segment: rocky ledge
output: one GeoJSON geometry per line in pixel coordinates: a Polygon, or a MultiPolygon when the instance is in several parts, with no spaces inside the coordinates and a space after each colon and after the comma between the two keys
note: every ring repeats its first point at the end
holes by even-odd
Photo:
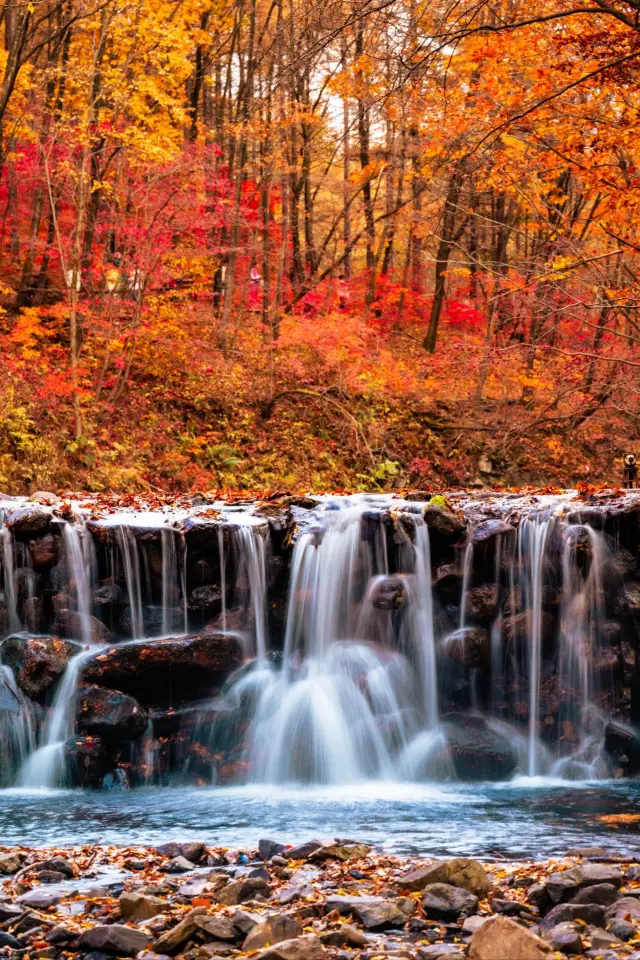
{"type": "Polygon", "coordinates": [[[47,960],[74,956],[105,960],[115,956],[151,960],[180,956],[188,960],[217,960],[249,957],[266,960],[527,960],[571,957],[640,960],[640,863],[636,858],[608,856],[605,850],[590,848],[547,863],[501,861],[484,864],[472,859],[407,860],[375,852],[367,845],[353,840],[311,841],[295,847],[264,839],[256,852],[211,848],[200,842],[170,843],[158,848],[83,847],[70,850],[3,849],[0,855],[4,891],[0,899],[0,955],[47,960]]]}

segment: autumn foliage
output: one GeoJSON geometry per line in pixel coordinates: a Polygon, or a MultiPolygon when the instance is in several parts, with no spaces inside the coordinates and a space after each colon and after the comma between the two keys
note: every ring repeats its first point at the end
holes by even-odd
{"type": "Polygon", "coordinates": [[[619,481],[621,456],[634,449],[640,405],[637,371],[640,364],[640,185],[637,117],[640,106],[640,34],[634,6],[617,1],[574,7],[562,0],[492,4],[351,0],[268,2],[257,0],[44,0],[36,5],[9,0],[3,9],[0,61],[0,489],[188,490],[217,488],[344,488],[619,481]]]}

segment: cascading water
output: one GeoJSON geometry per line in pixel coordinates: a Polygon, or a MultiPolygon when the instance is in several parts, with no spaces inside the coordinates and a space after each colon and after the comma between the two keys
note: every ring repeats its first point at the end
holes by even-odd
{"type": "MultiPolygon", "coordinates": [[[[60,557],[50,579],[28,536],[1,525],[5,622],[19,628],[18,614],[35,587],[68,598],[67,634],[87,645],[105,630],[115,648],[130,639],[202,632],[207,639],[221,632],[240,641],[245,662],[219,693],[217,684],[176,705],[185,724],[152,719],[126,755],[135,773],[132,782],[152,784],[165,777],[192,769],[200,779],[206,762],[218,782],[346,784],[368,780],[419,780],[464,777],[469,756],[480,764],[473,777],[501,778],[516,772],[576,779],[608,775],[602,747],[614,697],[607,691],[621,658],[611,647],[610,621],[622,587],[609,584],[613,538],[573,518],[563,498],[540,498],[537,507],[518,515],[506,499],[503,515],[475,513],[439,528],[422,504],[385,496],[325,497],[291,532],[293,547],[284,568],[266,518],[256,510],[223,506],[201,526],[184,524],[180,516],[119,514],[108,521],[114,533],[95,532],[92,524],[55,519],[52,554],[60,557]],[[284,621],[272,601],[275,579],[288,570],[288,599],[284,621]],[[164,741],[180,727],[181,747],[173,754],[164,741]],[[205,600],[193,600],[187,588],[195,582],[205,600]]],[[[65,783],[64,742],[74,734],[76,694],[85,658],[96,653],[95,646],[68,661],[34,751],[36,713],[12,680],[16,706],[6,735],[22,786],[53,786],[65,783]]],[[[142,706],[156,719],[153,683],[139,686],[142,706]]]]}
{"type": "Polygon", "coordinates": [[[84,663],[99,651],[100,647],[93,646],[90,650],[84,651],[71,658],[56,691],[48,718],[41,731],[39,747],[27,759],[20,771],[18,780],[20,786],[32,788],[63,786],[66,781],[64,757],[64,746],[69,737],[73,736],[75,729],[75,696],[84,663]]]}
{"type": "Polygon", "coordinates": [[[23,696],[16,684],[13,672],[7,665],[0,665],[0,688],[2,692],[2,711],[0,715],[0,746],[1,770],[3,786],[9,783],[36,746],[36,722],[33,705],[23,696]]]}
{"type": "Polygon", "coordinates": [[[4,524],[4,516],[2,516],[0,526],[0,536],[2,543],[2,561],[3,585],[8,617],[8,633],[20,629],[20,620],[18,614],[17,597],[15,577],[15,570],[13,536],[10,529],[4,524]]]}
{"type": "Polygon", "coordinates": [[[90,644],[93,638],[92,629],[91,604],[92,592],[95,580],[96,561],[95,546],[84,525],[80,526],[66,522],[61,529],[72,604],[77,618],[79,629],[71,631],[79,634],[78,638],[85,644],[90,644]]]}
{"type": "Polygon", "coordinates": [[[144,624],[140,569],[140,563],[135,532],[130,526],[118,525],[117,536],[124,570],[124,574],[129,606],[131,625],[131,634],[133,639],[141,639],[144,635],[144,624]]]}

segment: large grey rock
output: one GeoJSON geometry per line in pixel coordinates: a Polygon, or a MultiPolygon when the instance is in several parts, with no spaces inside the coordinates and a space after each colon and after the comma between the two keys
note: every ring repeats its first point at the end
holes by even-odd
{"type": "Polygon", "coordinates": [[[574,903],[587,903],[598,904],[606,907],[611,905],[619,899],[620,895],[617,888],[613,884],[607,883],[603,883],[582,888],[573,896],[569,902],[574,903]]]}
{"type": "Polygon", "coordinates": [[[560,923],[580,921],[600,927],[604,926],[605,912],[604,907],[594,904],[585,904],[566,903],[557,905],[550,910],[540,922],[541,933],[547,932],[560,923]]]}
{"type": "Polygon", "coordinates": [[[325,946],[336,947],[360,948],[365,947],[370,943],[369,939],[356,928],[348,924],[344,924],[336,929],[324,932],[320,936],[321,941],[325,946]]]}
{"type": "Polygon", "coordinates": [[[553,950],[550,945],[515,921],[503,916],[497,916],[487,921],[472,936],[469,953],[469,960],[552,960],[553,950]]]}
{"type": "Polygon", "coordinates": [[[117,956],[135,956],[147,947],[152,939],[148,932],[119,924],[99,925],[83,932],[79,942],[79,949],[84,952],[98,951],[117,956]]]}
{"type": "Polygon", "coordinates": [[[170,956],[177,954],[184,945],[191,939],[198,929],[196,919],[206,915],[207,911],[206,907],[203,906],[194,908],[186,914],[180,922],[170,930],[162,934],[156,942],[154,948],[158,954],[166,954],[170,956]]]}
{"type": "Polygon", "coordinates": [[[23,907],[30,907],[39,910],[47,910],[48,908],[57,904],[63,899],[63,892],[46,889],[38,885],[31,890],[17,897],[15,903],[23,907]]]}
{"type": "Polygon", "coordinates": [[[622,875],[619,867],[613,865],[588,862],[552,875],[547,879],[546,888],[552,903],[559,903],[571,899],[576,892],[585,887],[602,884],[609,884],[617,888],[622,885],[622,875]]]}
{"type": "Polygon", "coordinates": [[[492,885],[483,865],[479,861],[469,858],[452,858],[454,859],[436,861],[411,871],[401,877],[398,882],[399,888],[411,891],[419,891],[424,889],[428,884],[443,883],[462,888],[470,892],[480,899],[484,899],[491,889],[492,885]]]}
{"type": "Polygon", "coordinates": [[[605,915],[606,921],[609,922],[616,918],[625,919],[640,925],[640,900],[633,897],[623,897],[611,906],[607,908],[605,915]]]}
{"type": "Polygon", "coordinates": [[[473,894],[462,888],[445,883],[431,883],[424,888],[422,900],[423,911],[426,917],[437,920],[456,921],[460,918],[469,916],[477,911],[478,903],[478,898],[473,894]]]}

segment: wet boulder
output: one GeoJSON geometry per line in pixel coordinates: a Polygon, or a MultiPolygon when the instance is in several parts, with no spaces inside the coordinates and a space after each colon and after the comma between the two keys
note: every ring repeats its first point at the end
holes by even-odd
{"type": "Polygon", "coordinates": [[[115,763],[115,758],[112,752],[101,738],[93,736],[79,736],[68,739],[64,745],[64,758],[67,780],[72,786],[81,787],[97,788],[101,787],[104,776],[112,769],[115,763]]]}
{"type": "Polygon", "coordinates": [[[556,904],[570,899],[580,890],[600,884],[607,884],[619,889],[622,883],[622,876],[619,866],[587,862],[577,866],[551,875],[547,880],[546,889],[551,901],[556,904]]]}
{"type": "MultiPolygon", "coordinates": [[[[178,634],[184,631],[185,623],[184,611],[180,609],[176,597],[176,605],[165,612],[161,606],[153,605],[144,605],[142,612],[142,629],[145,637],[159,636],[168,632],[178,634]],[[165,616],[169,620],[165,627],[165,616]]],[[[133,620],[131,608],[127,605],[124,609],[117,623],[117,630],[124,637],[133,637],[133,620]]]]}
{"type": "Polygon", "coordinates": [[[423,517],[430,530],[435,532],[441,536],[448,539],[457,539],[463,534],[466,529],[464,519],[442,506],[430,503],[425,506],[423,513],[423,517]]]}
{"type": "Polygon", "coordinates": [[[495,780],[506,779],[515,772],[518,762],[518,756],[512,744],[506,735],[491,725],[485,718],[478,715],[451,714],[443,716],[443,729],[447,742],[450,756],[457,775],[461,780],[495,780]]]}
{"type": "Polygon", "coordinates": [[[111,632],[102,621],[92,616],[84,619],[82,615],[76,611],[63,607],[57,611],[53,626],[55,633],[62,638],[75,639],[83,637],[86,629],[88,634],[87,641],[95,645],[108,643],[112,638],[111,632]]]}
{"type": "Polygon", "coordinates": [[[83,932],[79,942],[79,949],[86,954],[97,952],[120,957],[134,957],[148,946],[152,939],[151,935],[147,932],[120,924],[98,925],[83,932]]]}
{"type": "Polygon", "coordinates": [[[609,723],[605,728],[605,738],[604,747],[608,755],[619,764],[626,775],[634,775],[640,772],[640,735],[635,728],[619,723],[609,723]]]}
{"type": "Polygon", "coordinates": [[[514,532],[514,528],[503,520],[497,519],[488,519],[476,525],[471,532],[471,539],[474,545],[485,545],[499,537],[513,536],[514,532]]]}
{"type": "Polygon", "coordinates": [[[43,536],[30,539],[26,542],[31,562],[34,568],[38,569],[55,565],[59,561],[60,555],[60,537],[55,536],[51,533],[48,533],[43,536]]]}
{"type": "Polygon", "coordinates": [[[393,576],[379,576],[374,578],[369,589],[368,600],[375,609],[386,611],[395,611],[400,609],[406,602],[408,598],[408,578],[404,575],[395,575],[393,576]]]}
{"type": "Polygon", "coordinates": [[[498,599],[499,590],[497,584],[487,583],[474,587],[468,592],[466,600],[466,610],[469,617],[475,620],[490,620],[495,616],[498,599]]]}
{"type": "Polygon", "coordinates": [[[441,640],[440,649],[443,655],[466,668],[484,667],[488,665],[490,656],[490,639],[487,630],[478,626],[461,627],[441,640]]]}
{"type": "Polygon", "coordinates": [[[82,650],[81,645],[72,641],[50,637],[14,635],[5,639],[0,648],[1,661],[12,668],[19,689],[29,698],[41,701],[60,678],[64,672],[70,659],[82,650]]]}
{"type": "Polygon", "coordinates": [[[81,688],[76,695],[76,718],[79,731],[87,735],[100,737],[107,742],[111,741],[136,740],[144,733],[148,723],[147,711],[133,698],[119,691],[108,689],[95,685],[81,688]]]}
{"type": "Polygon", "coordinates": [[[53,517],[52,511],[42,506],[33,504],[21,507],[10,512],[6,520],[6,525],[16,536],[21,537],[33,535],[44,534],[48,531],[53,517]]]}
{"type": "Polygon", "coordinates": [[[210,696],[216,688],[242,661],[243,652],[238,640],[234,635],[216,634],[199,634],[185,637],[135,641],[107,649],[86,662],[83,673],[83,681],[125,692],[146,704],[167,705],[210,696]]]}
{"type": "Polygon", "coordinates": [[[194,587],[188,594],[187,603],[188,610],[210,616],[220,611],[222,607],[222,592],[220,584],[205,584],[194,587]]]}

